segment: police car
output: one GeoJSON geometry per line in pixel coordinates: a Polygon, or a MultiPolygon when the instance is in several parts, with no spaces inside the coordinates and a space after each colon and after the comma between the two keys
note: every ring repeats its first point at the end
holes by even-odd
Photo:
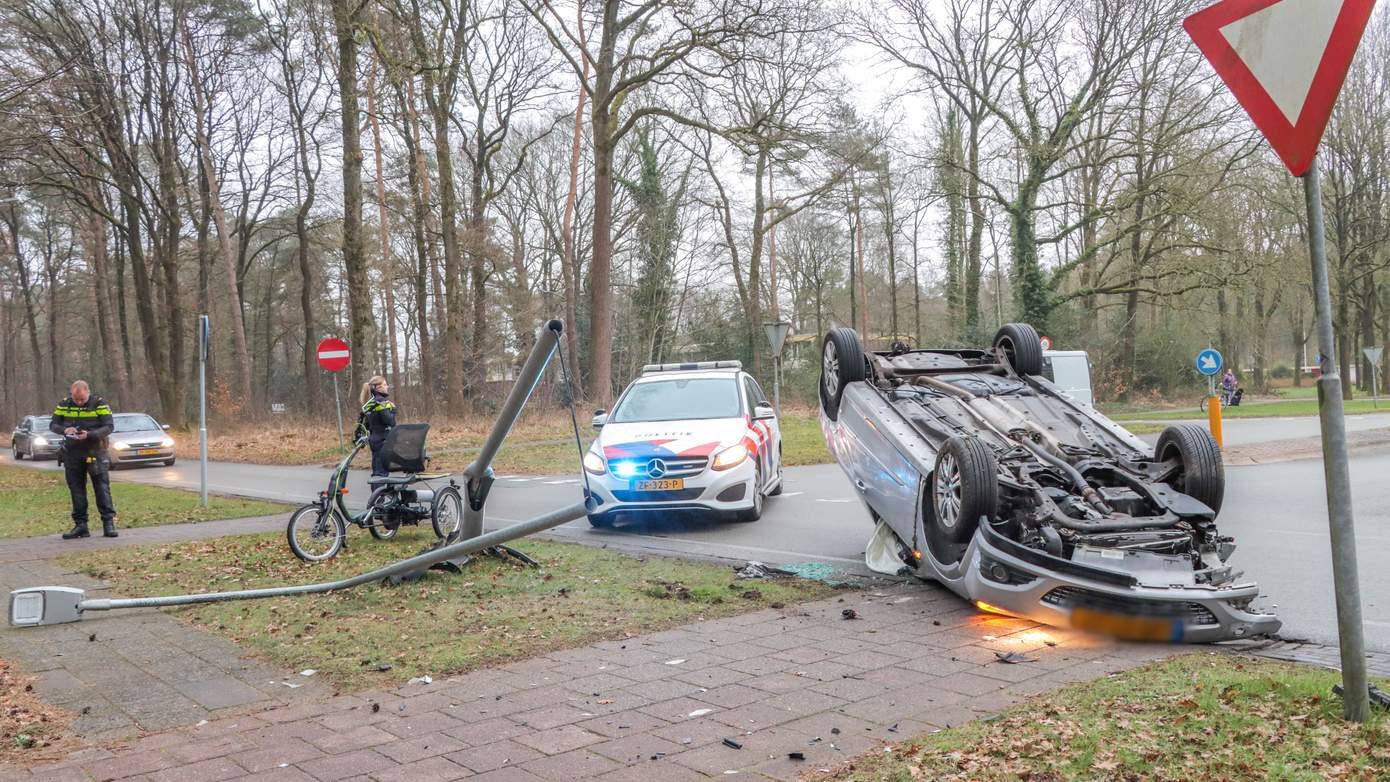
{"type": "Polygon", "coordinates": [[[593,423],[600,433],[583,460],[598,508],[589,518],[594,527],[610,526],[618,515],[690,510],[711,513],[732,521],[757,521],[762,515],[765,498],[782,492],[781,437],[776,413],[757,382],[735,361],[648,365],[608,411],[596,411],[593,423]]]}

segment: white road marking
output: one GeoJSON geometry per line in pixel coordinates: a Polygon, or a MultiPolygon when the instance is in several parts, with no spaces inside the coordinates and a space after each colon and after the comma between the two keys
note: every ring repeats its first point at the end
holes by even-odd
{"type": "Polygon", "coordinates": [[[785,498],[800,496],[804,494],[804,492],[784,492],[781,496],[785,498]]]}
{"type": "Polygon", "coordinates": [[[546,485],[570,485],[577,484],[580,482],[575,479],[563,479],[565,480],[545,481],[546,485]]]}
{"type": "Polygon", "coordinates": [[[852,499],[818,499],[815,501],[821,503],[840,504],[845,504],[854,502],[856,500],[852,499]]]}

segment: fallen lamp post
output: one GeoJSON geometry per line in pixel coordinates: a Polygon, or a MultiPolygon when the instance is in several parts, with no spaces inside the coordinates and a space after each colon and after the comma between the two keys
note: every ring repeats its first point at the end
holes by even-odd
{"type": "Polygon", "coordinates": [[[84,590],[61,586],[26,587],[10,592],[9,619],[10,626],[40,626],[80,621],[87,612],[137,608],[174,606],[333,592],[421,572],[441,563],[458,562],[474,554],[497,551],[510,541],[545,531],[587,516],[593,509],[587,492],[582,501],[487,534],[480,532],[484,507],[492,476],[490,463],[540,380],[551,356],[556,352],[563,329],[561,321],[551,320],[539,329],[535,345],[489,435],[482,453],[465,474],[469,481],[468,503],[476,533],[461,540],[453,541],[381,568],[336,581],[304,585],[158,597],[86,599],[84,590]]]}

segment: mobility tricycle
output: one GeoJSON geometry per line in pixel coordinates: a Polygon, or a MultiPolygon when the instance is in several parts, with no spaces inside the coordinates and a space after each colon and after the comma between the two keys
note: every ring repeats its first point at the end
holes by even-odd
{"type": "Polygon", "coordinates": [[[304,505],[293,513],[287,527],[288,543],[295,555],[305,562],[327,561],[337,555],[346,544],[347,523],[366,528],[377,540],[390,540],[402,525],[417,525],[428,518],[438,538],[445,539],[459,528],[463,514],[462,496],[454,480],[436,491],[431,482],[448,478],[447,473],[425,474],[429,458],[424,446],[429,424],[402,424],[390,430],[384,444],[390,472],[403,474],[372,479],[373,489],[365,509],[354,514],[346,508],[347,477],[351,461],[368,444],[365,437],[358,439],[350,453],[337,465],[326,488],[315,502],[304,505]]]}

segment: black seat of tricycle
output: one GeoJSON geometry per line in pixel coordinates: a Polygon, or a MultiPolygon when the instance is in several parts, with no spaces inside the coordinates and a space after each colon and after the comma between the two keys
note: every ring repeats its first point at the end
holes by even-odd
{"type": "Polygon", "coordinates": [[[415,474],[423,472],[426,468],[429,457],[425,448],[425,440],[430,427],[429,424],[401,424],[390,430],[383,445],[383,449],[387,458],[387,468],[392,472],[415,474]]]}

